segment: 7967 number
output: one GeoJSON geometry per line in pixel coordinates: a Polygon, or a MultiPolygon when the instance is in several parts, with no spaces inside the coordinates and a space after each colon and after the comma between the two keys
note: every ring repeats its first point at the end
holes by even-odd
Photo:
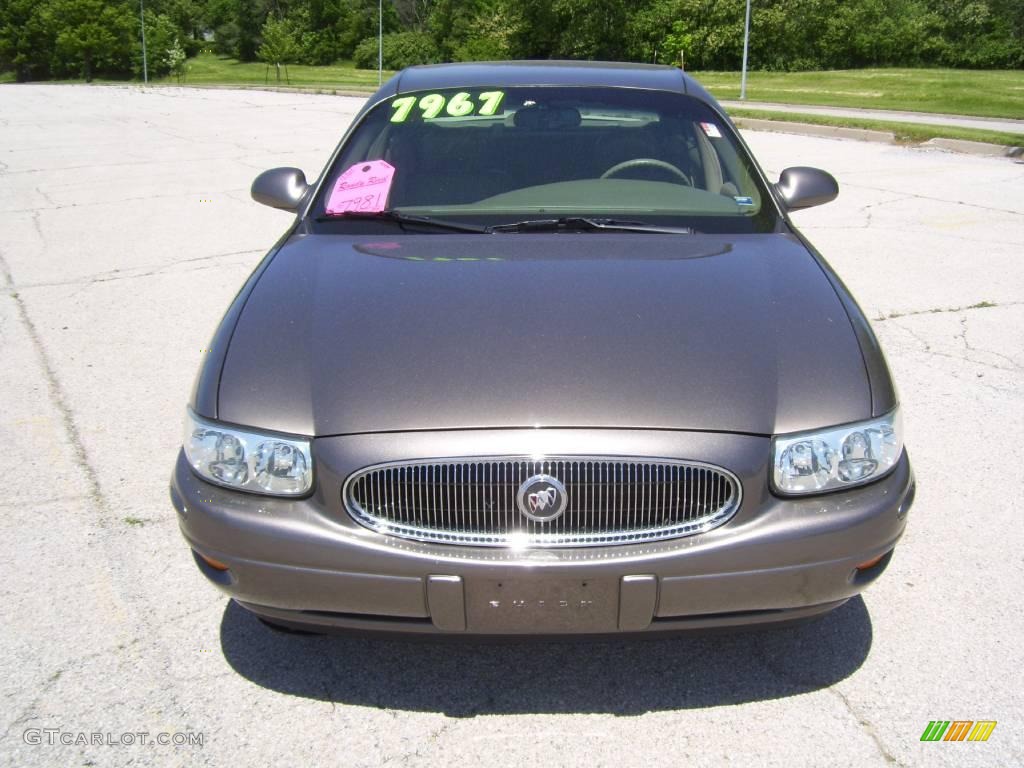
{"type": "Polygon", "coordinates": [[[493,117],[497,112],[505,95],[502,91],[481,92],[477,97],[478,101],[469,92],[458,92],[448,99],[441,93],[430,93],[421,97],[411,96],[396,98],[391,105],[395,111],[391,117],[391,122],[398,123],[407,121],[415,106],[421,110],[423,119],[428,120],[443,116],[462,117],[474,114],[493,117]]]}

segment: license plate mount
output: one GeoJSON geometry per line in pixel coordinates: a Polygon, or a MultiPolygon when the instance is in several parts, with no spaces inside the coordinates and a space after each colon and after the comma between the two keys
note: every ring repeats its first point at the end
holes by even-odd
{"type": "Polygon", "coordinates": [[[605,579],[553,578],[537,576],[529,579],[470,579],[466,585],[466,608],[468,629],[473,632],[501,634],[546,634],[612,632],[617,630],[618,598],[617,581],[605,579]]]}

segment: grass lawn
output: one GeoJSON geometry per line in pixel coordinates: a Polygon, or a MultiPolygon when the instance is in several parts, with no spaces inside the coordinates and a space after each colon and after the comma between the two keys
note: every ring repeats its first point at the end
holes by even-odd
{"type": "Polygon", "coordinates": [[[950,138],[1004,145],[1009,147],[1024,145],[1024,135],[1010,133],[944,126],[904,123],[817,115],[742,109],[729,109],[728,114],[734,118],[746,118],[784,122],[855,128],[892,132],[898,141],[908,143],[919,143],[935,138],[950,138]]]}
{"type": "MultiPolygon", "coordinates": [[[[246,63],[209,53],[202,53],[187,61],[188,70],[186,75],[181,81],[182,85],[286,85],[349,90],[374,91],[378,85],[378,71],[356,69],[350,61],[327,66],[287,65],[288,80],[285,79],[285,67],[281,68],[281,80],[278,84],[275,70],[260,62],[246,63]]],[[[177,78],[169,77],[152,81],[167,84],[178,84],[177,78]]],[[[386,69],[382,75],[386,81],[393,73],[386,69]]]]}
{"type": "MultiPolygon", "coordinates": [[[[999,71],[932,69],[866,69],[816,72],[748,72],[747,100],[792,104],[870,108],[1024,119],[1024,71],[999,71]]],[[[691,72],[717,99],[739,99],[740,72],[691,72]]]]}

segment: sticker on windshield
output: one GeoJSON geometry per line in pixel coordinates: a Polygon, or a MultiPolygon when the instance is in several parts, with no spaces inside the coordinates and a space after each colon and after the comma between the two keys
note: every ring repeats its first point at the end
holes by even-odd
{"type": "Polygon", "coordinates": [[[342,173],[335,184],[326,206],[326,214],[331,215],[339,215],[348,212],[382,212],[385,208],[395,172],[395,168],[383,160],[376,160],[355,164],[342,173]]]}
{"type": "Polygon", "coordinates": [[[503,91],[481,92],[475,96],[467,92],[458,92],[449,99],[441,93],[431,93],[420,96],[409,96],[397,98],[390,103],[394,111],[390,119],[393,123],[401,123],[418,114],[424,121],[445,117],[464,117],[473,115],[492,116],[496,114],[505,96],[503,91]]]}
{"type": "Polygon", "coordinates": [[[754,206],[754,201],[752,197],[744,196],[734,196],[735,202],[740,206],[754,206]]]}
{"type": "Polygon", "coordinates": [[[700,125],[707,136],[711,138],[722,138],[722,134],[716,124],[707,122],[701,122],[700,125]]]}

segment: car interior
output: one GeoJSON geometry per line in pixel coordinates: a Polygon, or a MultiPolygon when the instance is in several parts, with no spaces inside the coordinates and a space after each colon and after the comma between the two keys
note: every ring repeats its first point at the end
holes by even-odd
{"type": "Polygon", "coordinates": [[[382,157],[397,169],[390,199],[395,206],[455,205],[472,203],[514,190],[568,181],[614,178],[656,181],[683,185],[731,198],[740,193],[733,177],[737,170],[723,163],[707,135],[696,122],[685,120],[656,120],[643,124],[585,121],[575,109],[548,110],[535,106],[517,110],[504,121],[470,127],[421,122],[391,128],[382,157]]]}

